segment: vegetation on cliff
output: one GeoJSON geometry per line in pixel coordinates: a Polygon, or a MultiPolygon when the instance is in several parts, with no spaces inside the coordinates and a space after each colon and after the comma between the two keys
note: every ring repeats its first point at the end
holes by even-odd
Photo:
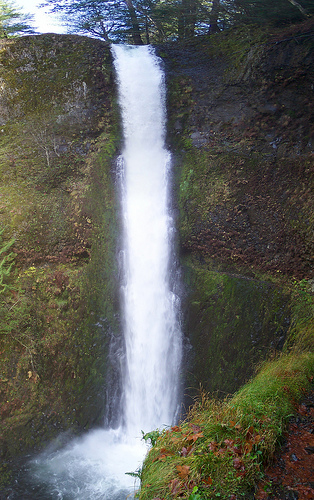
{"type": "Polygon", "coordinates": [[[111,71],[111,54],[102,42],[73,36],[41,35],[2,42],[1,48],[0,147],[0,216],[1,238],[0,253],[1,272],[0,314],[1,388],[0,411],[1,416],[0,453],[2,462],[1,481],[6,479],[5,468],[13,457],[29,450],[39,448],[57,433],[71,428],[73,432],[99,422],[104,416],[106,376],[113,369],[107,359],[109,339],[117,332],[116,284],[113,279],[117,230],[117,210],[111,162],[116,150],[117,136],[111,71]]]}

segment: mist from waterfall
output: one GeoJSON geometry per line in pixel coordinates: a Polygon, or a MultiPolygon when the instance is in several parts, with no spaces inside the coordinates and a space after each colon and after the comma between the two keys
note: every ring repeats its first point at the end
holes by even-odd
{"type": "Polygon", "coordinates": [[[24,488],[22,497],[11,496],[15,498],[46,500],[51,498],[69,500],[123,500],[139,487],[126,472],[133,472],[140,468],[148,447],[142,439],[142,431],[147,432],[170,425],[174,422],[178,405],[178,382],[181,357],[181,335],[178,317],[178,299],[171,288],[174,268],[172,247],[174,230],[169,208],[169,184],[171,157],[165,146],[165,83],[160,61],[150,47],[113,46],[112,50],[118,83],[119,104],[121,111],[124,140],[123,151],[116,164],[119,172],[123,224],[122,247],[120,255],[123,278],[121,285],[122,308],[124,319],[124,332],[125,352],[122,360],[117,360],[122,366],[121,418],[116,429],[99,429],[71,442],[61,450],[50,448],[30,462],[29,471],[32,478],[28,496],[24,488]]]}

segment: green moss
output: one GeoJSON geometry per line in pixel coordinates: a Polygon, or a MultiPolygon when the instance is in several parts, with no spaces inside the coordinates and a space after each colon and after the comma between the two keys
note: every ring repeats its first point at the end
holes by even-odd
{"type": "Polygon", "coordinates": [[[181,158],[182,166],[180,171],[179,188],[180,228],[180,235],[183,240],[192,237],[193,233],[199,230],[208,215],[210,209],[229,200],[230,196],[230,190],[226,165],[231,161],[229,156],[221,158],[211,152],[199,151],[191,147],[181,158]]]}
{"type": "Polygon", "coordinates": [[[4,469],[13,457],[32,449],[40,449],[58,432],[71,428],[74,433],[99,423],[103,417],[106,400],[104,387],[107,373],[111,368],[107,361],[109,337],[117,335],[118,323],[116,268],[117,211],[114,181],[111,171],[118,136],[117,119],[112,107],[113,99],[111,56],[109,49],[102,42],[75,36],[42,35],[37,37],[27,37],[2,44],[0,76],[3,82],[0,142],[0,227],[6,227],[6,238],[15,237],[16,266],[12,272],[12,287],[2,296],[1,309],[5,319],[1,323],[0,348],[1,353],[0,410],[2,421],[0,449],[4,469]]]}
{"type": "Polygon", "coordinates": [[[209,270],[204,266],[186,262],[184,277],[190,291],[184,306],[186,320],[184,326],[193,350],[189,355],[187,376],[189,391],[192,396],[198,393],[200,386],[210,392],[218,391],[222,394],[232,393],[251,376],[255,366],[271,351],[282,348],[290,325],[289,294],[285,294],[280,288],[265,282],[239,275],[209,270]]]}

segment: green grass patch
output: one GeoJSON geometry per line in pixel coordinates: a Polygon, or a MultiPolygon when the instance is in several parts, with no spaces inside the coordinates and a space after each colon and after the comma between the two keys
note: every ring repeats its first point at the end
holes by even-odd
{"type": "Polygon", "coordinates": [[[205,395],[194,405],[185,421],[169,430],[163,430],[146,458],[141,474],[142,484],[139,496],[141,500],[182,498],[189,499],[198,494],[200,499],[241,497],[245,495],[254,487],[254,483],[263,476],[263,465],[270,460],[281,437],[287,420],[295,412],[295,406],[303,393],[309,388],[314,372],[314,355],[309,353],[291,353],[282,355],[276,360],[265,364],[256,377],[230,399],[219,401],[209,398],[205,395]]]}

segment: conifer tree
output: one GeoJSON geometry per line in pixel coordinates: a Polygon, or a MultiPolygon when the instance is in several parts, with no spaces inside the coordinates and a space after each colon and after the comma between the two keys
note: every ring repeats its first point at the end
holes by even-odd
{"type": "Polygon", "coordinates": [[[26,14],[21,13],[13,3],[5,0],[0,0],[0,38],[4,38],[21,35],[22,34],[30,34],[34,33],[34,29],[29,25],[33,20],[33,16],[26,14]]]}

